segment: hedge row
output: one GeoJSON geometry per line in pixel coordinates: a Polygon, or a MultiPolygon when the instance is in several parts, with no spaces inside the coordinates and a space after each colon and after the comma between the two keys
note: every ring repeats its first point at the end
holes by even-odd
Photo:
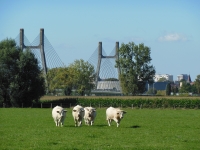
{"type": "Polygon", "coordinates": [[[116,107],[123,107],[142,108],[178,108],[188,108],[192,109],[196,108],[199,109],[200,107],[200,100],[198,99],[172,99],[160,98],[156,98],[154,99],[125,99],[127,100],[119,99],[78,99],[78,103],[84,106],[90,106],[90,105],[94,107],[107,107],[111,106],[116,107]]]}
{"type": "Polygon", "coordinates": [[[67,107],[71,107],[77,105],[78,103],[78,102],[77,98],[60,98],[62,99],[50,100],[43,100],[38,102],[40,103],[35,103],[33,107],[39,107],[46,108],[50,108],[54,107],[58,105],[59,106],[67,107]]]}
{"type": "Polygon", "coordinates": [[[43,105],[47,104],[51,104],[50,103],[55,105],[64,104],[67,106],[74,106],[78,104],[84,106],[90,106],[98,108],[99,107],[107,107],[111,106],[116,107],[122,107],[141,108],[180,108],[199,109],[200,107],[200,99],[192,99],[188,98],[182,99],[183,98],[178,99],[162,98],[153,98],[155,99],[149,98],[151,99],[146,98],[130,99],[110,98],[69,98],[65,98],[63,99],[47,101],[41,101],[43,105]]]}
{"type": "MultiPolygon", "coordinates": [[[[64,98],[52,100],[42,100],[37,103],[34,103],[30,106],[25,106],[22,102],[22,105],[18,107],[24,107],[43,108],[52,108],[58,105],[67,108],[72,107],[78,104],[83,106],[83,107],[87,106],[91,106],[97,108],[113,106],[114,107],[120,107],[139,108],[181,108],[196,109],[200,109],[200,99],[196,98],[197,99],[191,98],[179,98],[181,99],[175,98],[177,99],[171,98],[147,98],[149,97],[143,98],[128,98],[124,99],[119,97],[120,98],[103,98],[99,97],[93,98],[87,97],[69,98],[64,98]]],[[[2,104],[1,103],[0,107],[7,107],[2,104]]]]}

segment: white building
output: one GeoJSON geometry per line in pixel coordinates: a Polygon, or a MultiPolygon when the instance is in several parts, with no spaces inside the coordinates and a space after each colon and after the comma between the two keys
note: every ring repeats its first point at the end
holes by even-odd
{"type": "Polygon", "coordinates": [[[186,81],[188,80],[188,75],[186,74],[179,74],[181,75],[177,75],[177,81],[179,81],[183,79],[186,81]]]}
{"type": "Polygon", "coordinates": [[[156,74],[154,78],[154,82],[158,82],[160,80],[158,79],[164,78],[169,81],[172,81],[173,83],[173,75],[165,74],[156,74]]]}

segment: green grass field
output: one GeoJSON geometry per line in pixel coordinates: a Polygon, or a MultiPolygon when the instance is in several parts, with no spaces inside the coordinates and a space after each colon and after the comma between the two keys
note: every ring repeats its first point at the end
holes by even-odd
{"type": "Polygon", "coordinates": [[[160,109],[125,109],[127,113],[121,123],[119,128],[116,127],[116,123],[112,121],[112,126],[109,127],[105,118],[105,108],[97,109],[97,115],[94,126],[86,126],[84,123],[82,127],[74,127],[73,117],[72,119],[71,109],[68,108],[67,116],[66,118],[64,127],[56,127],[51,115],[51,109],[15,108],[0,108],[0,149],[4,150],[76,150],[88,149],[95,150],[113,150],[117,149],[136,150],[195,150],[200,149],[200,110],[188,109],[184,110],[160,109]]]}

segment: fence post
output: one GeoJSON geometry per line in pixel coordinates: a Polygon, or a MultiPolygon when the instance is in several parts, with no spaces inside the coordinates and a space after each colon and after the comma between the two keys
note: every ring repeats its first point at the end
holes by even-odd
{"type": "Polygon", "coordinates": [[[52,107],[52,102],[51,104],[51,109],[52,107]]]}
{"type": "Polygon", "coordinates": [[[42,102],[41,104],[41,109],[42,107],[42,102]]]}
{"type": "Polygon", "coordinates": [[[62,108],[62,103],[60,105],[62,108]]]}
{"type": "Polygon", "coordinates": [[[99,104],[99,109],[100,107],[100,102],[99,104]]]}
{"type": "Polygon", "coordinates": [[[132,105],[132,110],[133,108],[133,103],[132,105]]]}

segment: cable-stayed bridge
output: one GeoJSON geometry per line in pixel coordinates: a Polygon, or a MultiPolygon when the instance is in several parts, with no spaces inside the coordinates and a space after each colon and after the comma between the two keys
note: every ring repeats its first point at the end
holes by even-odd
{"type": "MultiPolygon", "coordinates": [[[[91,56],[88,61],[90,63],[94,66],[96,74],[95,85],[96,85],[94,91],[96,91],[96,93],[100,92],[112,92],[121,93],[121,88],[119,82],[120,84],[118,77],[119,72],[119,68],[115,68],[116,61],[118,58],[119,41],[118,43],[117,41],[115,46],[109,55],[108,56],[102,46],[102,42],[99,42],[98,46],[94,52],[91,56]]],[[[44,71],[46,74],[48,69],[59,67],[64,67],[65,65],[64,64],[45,35],[44,33],[44,29],[40,29],[40,32],[33,42],[30,42],[24,33],[24,29],[20,29],[20,32],[15,39],[17,45],[21,47],[22,49],[29,48],[36,57],[38,59],[39,65],[44,71]]]]}

